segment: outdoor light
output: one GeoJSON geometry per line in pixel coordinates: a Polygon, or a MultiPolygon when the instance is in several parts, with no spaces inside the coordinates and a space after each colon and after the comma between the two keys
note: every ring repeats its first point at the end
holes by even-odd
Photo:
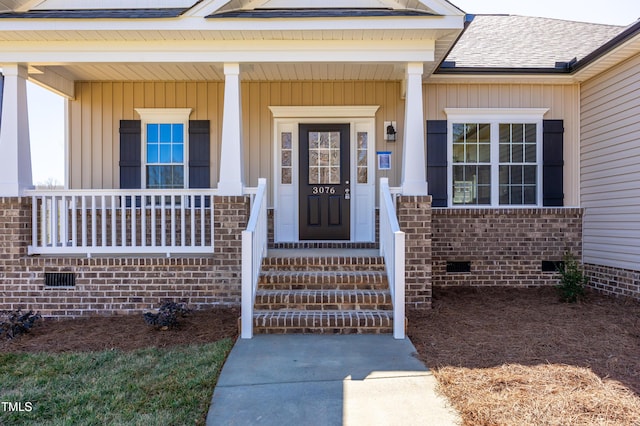
{"type": "Polygon", "coordinates": [[[395,127],[396,127],[396,123],[392,121],[390,121],[384,123],[385,129],[385,139],[386,141],[390,141],[392,142],[396,140],[396,135],[397,133],[395,127]]]}

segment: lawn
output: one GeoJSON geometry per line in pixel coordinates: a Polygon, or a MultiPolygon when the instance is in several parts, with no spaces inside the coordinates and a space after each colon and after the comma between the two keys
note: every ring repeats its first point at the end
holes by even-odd
{"type": "Polygon", "coordinates": [[[461,413],[465,425],[640,425],[640,304],[593,295],[578,305],[559,303],[555,289],[485,289],[436,290],[432,311],[413,311],[409,313],[409,335],[420,355],[439,381],[440,389],[461,413]]]}
{"type": "Polygon", "coordinates": [[[123,424],[204,424],[215,385],[222,366],[236,336],[238,311],[234,309],[216,309],[194,313],[183,320],[180,328],[164,331],[146,325],[140,315],[129,316],[101,317],[59,321],[47,321],[30,332],[11,341],[0,342],[0,401],[14,404],[11,410],[8,405],[0,406],[0,425],[123,424]]]}

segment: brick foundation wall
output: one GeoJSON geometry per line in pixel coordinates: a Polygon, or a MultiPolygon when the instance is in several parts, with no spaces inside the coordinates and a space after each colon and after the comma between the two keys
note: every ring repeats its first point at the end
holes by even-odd
{"type": "Polygon", "coordinates": [[[557,284],[558,273],[553,272],[542,272],[542,261],[560,261],[566,252],[572,253],[580,259],[582,254],[582,209],[573,208],[499,209],[433,209],[432,214],[433,238],[432,242],[433,260],[433,286],[500,286],[523,287],[553,285],[557,284]],[[470,262],[470,272],[447,272],[447,262],[470,262]]]}
{"type": "Polygon", "coordinates": [[[431,196],[399,196],[397,200],[397,214],[400,228],[405,234],[405,294],[406,306],[415,308],[424,309],[431,307],[432,291],[432,267],[431,263],[432,251],[432,219],[431,196]]]}
{"type": "Polygon", "coordinates": [[[584,264],[585,272],[589,280],[589,286],[598,292],[610,295],[625,297],[640,300],[640,271],[636,270],[629,270],[620,268],[591,264],[584,264]]]}
{"type": "Polygon", "coordinates": [[[241,292],[241,231],[246,228],[249,214],[249,198],[244,196],[232,197],[214,197],[215,228],[213,253],[207,256],[180,256],[168,258],[164,256],[104,256],[88,258],[82,257],[27,256],[27,248],[31,239],[31,198],[0,198],[0,310],[21,308],[39,311],[46,316],[79,316],[95,314],[134,313],[158,305],[163,299],[184,300],[195,309],[211,305],[239,305],[241,292]],[[75,274],[75,288],[44,288],[45,272],[71,272],[75,274]]]}

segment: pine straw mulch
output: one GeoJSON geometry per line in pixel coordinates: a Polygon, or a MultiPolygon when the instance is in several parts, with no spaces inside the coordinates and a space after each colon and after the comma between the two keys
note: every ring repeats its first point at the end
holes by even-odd
{"type": "Polygon", "coordinates": [[[29,333],[10,340],[0,341],[0,352],[83,352],[119,349],[125,351],[151,347],[168,347],[181,345],[210,343],[226,338],[235,339],[238,333],[238,319],[241,311],[236,308],[219,307],[210,309],[193,311],[179,320],[178,326],[167,330],[161,330],[148,325],[144,322],[142,314],[138,315],[95,316],[83,318],[58,320],[48,319],[37,325],[29,333]]]}
{"type": "Polygon", "coordinates": [[[640,303],[592,295],[579,304],[560,304],[554,288],[528,289],[498,289],[485,288],[434,291],[433,311],[409,311],[409,335],[424,362],[432,369],[440,384],[440,389],[461,413],[464,425],[640,425],[640,303]]]}

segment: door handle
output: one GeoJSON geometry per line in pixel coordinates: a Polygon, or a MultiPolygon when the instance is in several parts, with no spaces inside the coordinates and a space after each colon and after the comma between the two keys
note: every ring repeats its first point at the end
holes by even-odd
{"type": "Polygon", "coordinates": [[[349,188],[345,188],[345,192],[344,196],[346,200],[350,200],[350,190],[349,188]]]}

